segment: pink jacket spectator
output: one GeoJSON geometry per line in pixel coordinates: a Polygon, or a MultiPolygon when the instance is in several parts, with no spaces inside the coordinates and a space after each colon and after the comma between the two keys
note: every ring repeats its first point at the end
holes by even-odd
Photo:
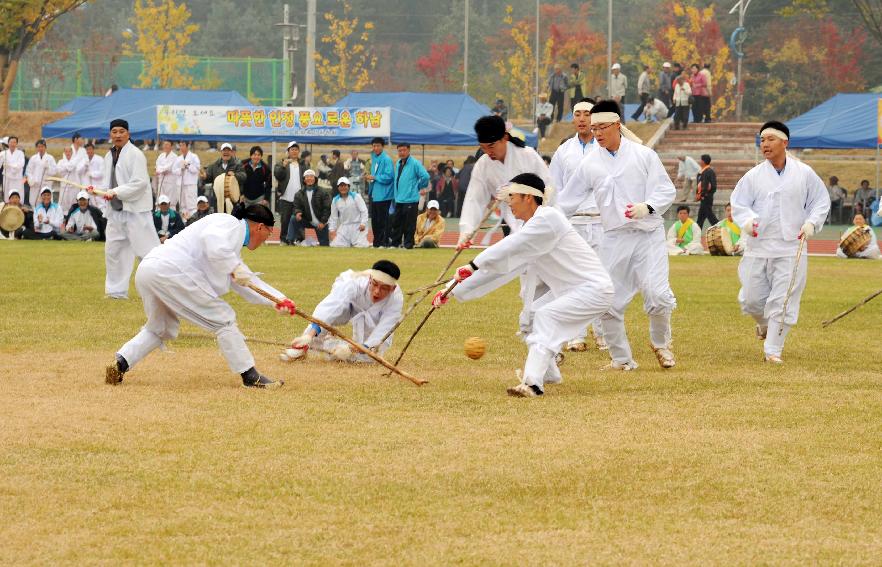
{"type": "Polygon", "coordinates": [[[693,96],[709,96],[709,94],[706,76],[700,72],[695,74],[691,77],[691,81],[692,91],[693,96]]]}

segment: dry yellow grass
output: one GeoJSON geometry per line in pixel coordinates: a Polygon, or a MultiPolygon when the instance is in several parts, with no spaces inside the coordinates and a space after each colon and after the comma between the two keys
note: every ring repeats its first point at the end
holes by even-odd
{"type": "MultiPolygon", "coordinates": [[[[514,285],[476,303],[451,304],[433,317],[406,357],[403,367],[432,381],[421,389],[374,369],[311,361],[288,366],[276,360],[277,348],[253,345],[259,369],[288,383],[277,392],[243,390],[211,342],[188,338],[150,356],[116,388],[103,385],[102,367],[143,322],[140,301],[112,302],[101,299],[103,268],[100,244],[0,242],[0,262],[4,265],[0,385],[0,511],[0,563],[453,564],[738,564],[875,563],[882,552],[882,393],[880,389],[879,304],[870,304],[826,331],[819,323],[879,287],[882,263],[813,258],[799,326],[792,332],[782,368],[764,366],[751,324],[737,312],[735,258],[673,258],[672,281],[680,305],[673,318],[677,368],[659,370],[646,343],[646,320],[636,304],[629,314],[629,332],[641,370],[626,376],[598,373],[605,357],[597,351],[566,356],[564,382],[536,401],[505,397],[526,350],[513,335],[519,306],[514,285]],[[490,349],[480,361],[467,360],[461,347],[468,336],[485,337],[490,349]]],[[[348,251],[275,247],[245,254],[251,266],[310,310],[340,271],[388,256],[402,264],[404,289],[430,282],[452,251],[348,251]]],[[[232,298],[245,335],[283,341],[300,332],[303,324],[232,298]]],[[[418,315],[403,325],[399,347],[418,321],[418,315]]]]}

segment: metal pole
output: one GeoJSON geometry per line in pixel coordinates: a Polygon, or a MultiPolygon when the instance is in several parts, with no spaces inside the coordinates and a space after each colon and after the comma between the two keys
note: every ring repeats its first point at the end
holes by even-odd
{"type": "Polygon", "coordinates": [[[315,82],[315,53],[316,19],[316,0],[308,0],[307,5],[306,71],[305,74],[305,95],[304,104],[308,107],[313,106],[314,102],[314,94],[313,86],[315,82]]]}
{"type": "Polygon", "coordinates": [[[283,7],[283,24],[284,28],[283,33],[283,64],[282,93],[281,97],[282,101],[288,100],[291,86],[289,82],[290,76],[287,71],[289,68],[289,40],[290,34],[289,23],[289,5],[285,4],[283,7]]]}
{"type": "Polygon", "coordinates": [[[608,18],[607,41],[607,95],[610,96],[611,90],[611,81],[612,76],[611,72],[612,60],[612,0],[608,0],[608,18]]]}
{"type": "MultiPolygon", "coordinates": [[[[743,93],[742,88],[743,86],[741,81],[742,77],[742,61],[743,57],[738,57],[738,61],[736,75],[736,121],[740,122],[742,117],[742,113],[743,93]]],[[[743,28],[745,12],[746,9],[745,2],[741,1],[739,4],[739,27],[743,28]]]]}
{"type": "Polygon", "coordinates": [[[528,116],[532,116],[538,100],[539,88],[540,50],[540,0],[536,0],[536,11],[535,48],[535,72],[532,104],[528,104],[528,116]]]}
{"type": "Polygon", "coordinates": [[[468,92],[468,75],[469,53],[469,13],[470,11],[469,0],[465,0],[464,7],[464,48],[463,69],[464,73],[463,84],[463,91],[466,95],[468,92]]]}

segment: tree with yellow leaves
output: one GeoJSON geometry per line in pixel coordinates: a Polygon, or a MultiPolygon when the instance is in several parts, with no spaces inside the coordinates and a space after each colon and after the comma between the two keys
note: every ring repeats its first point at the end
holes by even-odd
{"type": "Polygon", "coordinates": [[[329,11],[323,15],[328,24],[328,32],[321,36],[321,43],[330,46],[330,51],[317,50],[315,54],[319,81],[314,87],[314,92],[317,99],[325,103],[331,103],[349,91],[359,91],[372,84],[371,71],[375,68],[377,60],[375,55],[366,48],[370,42],[370,33],[374,28],[373,22],[364,22],[359,28],[360,18],[351,16],[352,6],[347,0],[337,0],[343,5],[343,15],[339,16],[329,11]]]}
{"type": "Polygon", "coordinates": [[[136,0],[131,21],[134,28],[134,32],[123,34],[129,42],[125,47],[126,54],[139,53],[143,56],[143,68],[139,77],[140,87],[177,88],[193,87],[193,79],[189,71],[196,61],[184,53],[193,35],[200,27],[196,24],[189,23],[191,13],[185,3],[176,4],[174,0],[136,0]]]}
{"type": "MultiPolygon", "coordinates": [[[[524,20],[514,22],[512,5],[506,5],[503,22],[506,26],[501,33],[504,41],[498,42],[497,55],[494,59],[494,66],[499,73],[506,88],[503,98],[510,100],[509,110],[512,117],[532,117],[532,94],[535,59],[531,39],[532,31],[536,25],[524,20]]],[[[488,43],[494,43],[491,37],[488,43]]]]}
{"type": "Polygon", "coordinates": [[[83,5],[87,0],[0,0],[0,63],[0,122],[8,119],[10,98],[21,58],[30,47],[42,38],[47,30],[52,26],[59,16],[83,5]]]}
{"type": "Polygon", "coordinates": [[[711,116],[718,119],[729,114],[735,110],[735,94],[733,84],[734,73],[732,69],[733,63],[730,50],[722,36],[716,19],[714,4],[702,9],[684,1],[673,1],[661,7],[659,13],[668,14],[664,24],[644,40],[643,45],[644,49],[639,56],[641,62],[660,70],[662,61],[672,61],[681,62],[686,69],[693,63],[710,65],[712,101],[711,116]]]}

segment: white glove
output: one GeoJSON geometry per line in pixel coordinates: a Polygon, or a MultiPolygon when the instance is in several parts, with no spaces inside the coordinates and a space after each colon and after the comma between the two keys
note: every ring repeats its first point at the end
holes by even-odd
{"type": "Polygon", "coordinates": [[[233,279],[236,284],[242,286],[247,286],[250,281],[252,274],[250,270],[243,264],[239,264],[233,271],[232,276],[233,279]]]}
{"type": "Polygon", "coordinates": [[[307,334],[305,334],[294,339],[291,344],[292,348],[299,349],[303,349],[308,348],[311,344],[313,337],[307,334]]]}
{"type": "Polygon", "coordinates": [[[625,212],[625,216],[630,219],[634,220],[644,218],[650,214],[648,205],[645,203],[638,203],[636,204],[631,204],[627,205],[625,212]]]}
{"type": "Polygon", "coordinates": [[[815,232],[815,228],[814,224],[810,222],[807,222],[802,225],[798,238],[802,239],[803,238],[807,239],[813,236],[815,232]]]}
{"type": "Polygon", "coordinates": [[[750,235],[754,237],[758,236],[758,223],[755,218],[752,218],[741,227],[742,231],[745,235],[750,235]]]}
{"type": "Polygon", "coordinates": [[[331,354],[331,360],[342,361],[349,361],[352,355],[352,351],[350,346],[344,342],[342,342],[335,346],[330,354],[331,354]]]}

